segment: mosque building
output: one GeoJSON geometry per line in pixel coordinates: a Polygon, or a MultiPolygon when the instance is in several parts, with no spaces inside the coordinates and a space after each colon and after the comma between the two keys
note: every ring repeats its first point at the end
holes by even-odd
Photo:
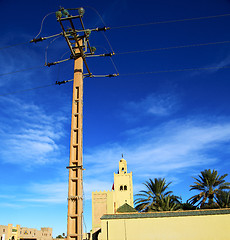
{"type": "Polygon", "coordinates": [[[118,173],[114,173],[114,182],[111,192],[110,190],[106,191],[98,191],[92,192],[92,233],[98,231],[101,227],[101,217],[105,214],[115,214],[119,208],[124,207],[129,207],[134,210],[133,207],[133,191],[132,172],[128,173],[127,168],[127,164],[126,160],[122,158],[119,162],[119,169],[118,173]]]}

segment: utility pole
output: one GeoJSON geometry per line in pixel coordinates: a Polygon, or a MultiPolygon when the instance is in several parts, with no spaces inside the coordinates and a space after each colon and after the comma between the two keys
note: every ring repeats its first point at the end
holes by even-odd
{"type": "MultiPolygon", "coordinates": [[[[73,91],[72,105],[71,128],[70,153],[69,166],[66,167],[69,171],[68,192],[68,204],[67,227],[67,240],[83,240],[83,163],[83,78],[88,77],[114,77],[120,74],[98,75],[94,75],[91,73],[86,60],[87,57],[112,57],[115,52],[95,55],[96,48],[90,46],[89,37],[92,31],[105,31],[110,29],[106,27],[91,29],[85,29],[82,18],[85,11],[83,8],[77,8],[65,9],[61,7],[56,13],[57,20],[60,24],[62,32],[53,36],[36,38],[35,38],[30,41],[35,43],[54,37],[61,35],[64,37],[70,50],[70,58],[50,63],[46,62],[45,65],[49,67],[72,59],[74,60],[74,68],[73,91]],[[80,20],[80,27],[75,28],[74,23],[75,20],[80,20]],[[74,11],[77,10],[78,14],[76,15],[70,15],[69,11],[74,11]],[[83,74],[83,64],[88,72],[83,74]]],[[[72,81],[71,79],[66,81],[56,82],[57,86],[58,85],[72,81]]]]}
{"type": "MultiPolygon", "coordinates": [[[[83,136],[82,138],[83,120],[83,60],[80,56],[79,58],[75,59],[74,68],[73,94],[72,108],[71,127],[70,153],[69,170],[68,200],[67,231],[67,240],[71,240],[73,238],[77,240],[82,239],[83,231],[82,225],[83,219],[83,166],[82,145],[83,136]]],[[[78,42],[81,44],[82,41],[78,42]]]]}

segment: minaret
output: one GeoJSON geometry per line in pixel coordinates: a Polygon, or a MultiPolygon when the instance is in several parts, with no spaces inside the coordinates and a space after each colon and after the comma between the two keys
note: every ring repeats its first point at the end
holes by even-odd
{"type": "Polygon", "coordinates": [[[116,213],[116,209],[126,203],[133,207],[133,191],[132,176],[132,172],[128,173],[127,170],[127,164],[126,160],[122,158],[119,162],[119,171],[116,175],[116,173],[114,173],[114,188],[115,198],[114,209],[116,213]]]}

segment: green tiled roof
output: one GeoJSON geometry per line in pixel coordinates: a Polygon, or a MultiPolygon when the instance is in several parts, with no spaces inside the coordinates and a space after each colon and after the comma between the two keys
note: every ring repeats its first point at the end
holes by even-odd
{"type": "Polygon", "coordinates": [[[136,210],[128,204],[126,203],[124,204],[117,209],[117,212],[120,213],[126,213],[133,212],[137,212],[137,210],[136,210]]]}
{"type": "Polygon", "coordinates": [[[199,210],[182,211],[178,211],[162,212],[154,212],[142,213],[126,212],[115,214],[106,214],[101,217],[102,220],[107,219],[122,219],[141,218],[154,218],[173,217],[178,217],[195,216],[214,215],[230,214],[230,210],[229,208],[227,209],[199,210]]]}

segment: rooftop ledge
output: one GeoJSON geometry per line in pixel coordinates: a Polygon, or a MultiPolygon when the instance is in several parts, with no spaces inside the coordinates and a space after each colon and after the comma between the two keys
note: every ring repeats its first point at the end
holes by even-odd
{"type": "Polygon", "coordinates": [[[217,215],[230,214],[230,208],[226,208],[224,209],[199,210],[179,211],[166,211],[158,212],[138,213],[130,213],[132,212],[127,213],[107,214],[106,214],[101,217],[101,220],[110,219],[126,219],[145,218],[156,218],[171,217],[175,217],[194,216],[198,216],[213,215],[217,215]]]}

